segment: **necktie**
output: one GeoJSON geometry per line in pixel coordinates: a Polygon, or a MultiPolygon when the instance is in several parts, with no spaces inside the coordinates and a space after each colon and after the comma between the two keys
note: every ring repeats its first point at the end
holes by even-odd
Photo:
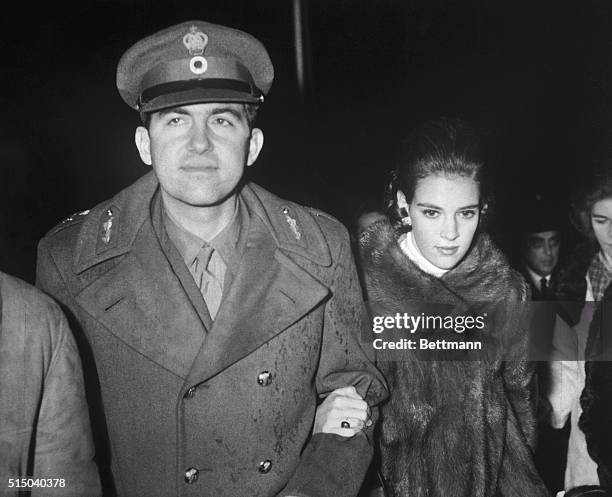
{"type": "Polygon", "coordinates": [[[546,300],[548,297],[548,291],[547,282],[546,278],[541,278],[540,283],[541,283],[540,290],[541,295],[543,300],[546,300]]]}
{"type": "Polygon", "coordinates": [[[212,246],[205,244],[200,250],[190,267],[191,272],[207,306],[211,318],[214,319],[221,303],[223,288],[223,281],[225,265],[222,259],[212,246]]]}

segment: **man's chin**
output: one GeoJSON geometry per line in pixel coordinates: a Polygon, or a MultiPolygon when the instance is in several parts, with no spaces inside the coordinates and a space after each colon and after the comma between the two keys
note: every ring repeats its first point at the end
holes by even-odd
{"type": "Polygon", "coordinates": [[[546,269],[547,268],[543,268],[536,272],[540,277],[548,277],[552,272],[552,268],[546,269]]]}
{"type": "Polygon", "coordinates": [[[240,182],[232,188],[228,188],[227,185],[210,185],[213,187],[207,188],[202,185],[190,185],[184,184],[179,188],[167,189],[161,188],[163,197],[169,202],[181,204],[194,208],[198,208],[217,207],[236,197],[244,183],[240,182]]]}
{"type": "Polygon", "coordinates": [[[195,195],[186,201],[187,204],[193,207],[205,208],[208,207],[216,207],[226,203],[236,197],[239,191],[236,188],[228,193],[213,193],[209,194],[195,195]]]}

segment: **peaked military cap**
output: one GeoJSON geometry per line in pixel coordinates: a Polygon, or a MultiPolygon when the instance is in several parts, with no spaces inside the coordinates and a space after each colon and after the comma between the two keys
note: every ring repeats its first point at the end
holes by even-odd
{"type": "Polygon", "coordinates": [[[264,46],[256,38],[240,30],[196,20],[186,22],[167,28],[139,41],[126,51],[119,62],[117,72],[117,87],[124,101],[131,107],[144,113],[178,105],[211,102],[240,102],[260,104],[272,85],[274,72],[271,60],[264,46]]]}

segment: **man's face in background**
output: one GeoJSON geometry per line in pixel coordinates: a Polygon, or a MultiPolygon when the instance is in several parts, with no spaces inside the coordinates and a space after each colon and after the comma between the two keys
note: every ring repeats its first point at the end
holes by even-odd
{"type": "Polygon", "coordinates": [[[550,231],[536,232],[528,234],[526,238],[523,253],[524,258],[526,263],[534,272],[543,277],[548,276],[555,268],[559,260],[560,240],[559,232],[555,230],[550,231]]]}

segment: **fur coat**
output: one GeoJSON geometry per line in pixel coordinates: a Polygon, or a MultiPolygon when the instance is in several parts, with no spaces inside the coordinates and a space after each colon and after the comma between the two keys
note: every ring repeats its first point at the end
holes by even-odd
{"type": "Polygon", "coordinates": [[[487,360],[443,361],[424,360],[416,351],[403,351],[414,356],[402,360],[392,359],[387,351],[379,351],[378,364],[388,381],[391,397],[382,408],[379,443],[382,470],[389,492],[396,497],[537,497],[549,495],[534,467],[532,453],[535,434],[535,394],[533,386],[533,365],[524,361],[528,337],[517,315],[521,305],[507,305],[527,300],[527,285],[519,274],[511,270],[505,258],[485,234],[477,238],[465,259],[455,268],[439,278],[424,273],[402,252],[397,242],[399,234],[386,222],[378,222],[361,235],[360,245],[367,295],[373,309],[388,315],[399,313],[419,314],[432,303],[446,304],[458,308],[488,306],[498,310],[489,327],[501,345],[495,348],[495,355],[487,360]],[[516,312],[503,312],[512,307],[516,312]]]}

